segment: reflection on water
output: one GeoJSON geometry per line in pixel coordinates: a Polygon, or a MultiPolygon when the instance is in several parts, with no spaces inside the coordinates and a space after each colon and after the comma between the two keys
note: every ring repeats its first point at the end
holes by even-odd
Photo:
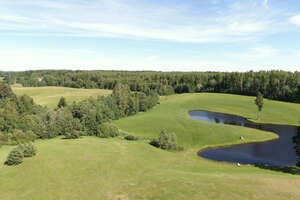
{"type": "Polygon", "coordinates": [[[296,135],[297,126],[278,125],[264,124],[255,123],[241,117],[227,114],[217,113],[205,111],[190,111],[189,114],[192,118],[203,121],[208,122],[220,124],[225,124],[242,126],[269,131],[271,131],[279,135],[279,139],[269,141],[265,142],[246,144],[225,147],[215,148],[210,148],[199,152],[198,155],[205,158],[217,161],[222,161],[239,163],[244,164],[260,164],[276,166],[292,166],[296,164],[299,159],[296,154],[292,138],[296,135]]]}

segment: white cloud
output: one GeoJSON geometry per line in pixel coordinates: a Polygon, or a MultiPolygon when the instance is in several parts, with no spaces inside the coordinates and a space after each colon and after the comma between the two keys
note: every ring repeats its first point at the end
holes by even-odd
{"type": "MultiPolygon", "coordinates": [[[[283,53],[279,43],[269,44],[263,39],[272,34],[277,34],[294,31],[295,27],[291,24],[286,22],[288,8],[275,8],[276,4],[271,6],[271,1],[261,0],[226,1],[222,0],[200,1],[170,1],[162,3],[157,1],[135,0],[95,0],[91,1],[83,0],[26,0],[22,1],[0,0],[0,36],[19,36],[20,44],[14,46],[14,42],[4,40],[4,45],[0,44],[0,71],[12,69],[16,70],[49,68],[62,69],[106,69],[139,70],[190,71],[244,71],[263,66],[268,69],[269,64],[297,64],[300,60],[295,56],[300,56],[299,52],[283,53]],[[135,40],[99,40],[90,37],[104,38],[102,37],[133,39],[135,40]],[[29,44],[34,48],[41,48],[37,41],[43,43],[43,49],[27,49],[29,44]],[[86,37],[84,38],[72,38],[72,45],[65,37],[86,37]],[[46,37],[36,37],[36,41],[31,43],[30,38],[36,36],[48,36],[46,37]],[[174,41],[179,43],[156,42],[156,40],[174,41]],[[181,44],[183,43],[211,43],[209,44],[181,44]],[[192,55],[188,50],[198,52],[192,55]],[[280,49],[275,49],[268,45],[273,45],[280,49]],[[236,66],[246,66],[243,70],[236,66]],[[50,49],[57,45],[58,50],[50,49]],[[10,48],[21,50],[6,50],[10,48]],[[56,45],[57,40],[62,43],[56,45]],[[231,4],[227,2],[239,2],[231,4]]],[[[289,19],[292,24],[300,25],[300,14],[294,16],[289,19]]]]}
{"type": "Polygon", "coordinates": [[[290,17],[290,19],[289,19],[291,23],[296,25],[299,26],[300,26],[300,14],[290,17]]]}
{"type": "Polygon", "coordinates": [[[11,2],[7,0],[0,8],[8,8],[10,9],[2,11],[10,21],[26,22],[26,25],[18,23],[14,24],[8,23],[0,16],[0,25],[2,21],[2,27],[13,26],[10,30],[22,31],[27,30],[23,34],[33,33],[37,34],[34,30],[42,28],[45,30],[37,32],[41,35],[49,35],[54,34],[64,36],[97,37],[145,38],[185,42],[203,43],[204,42],[231,42],[245,40],[257,37],[261,34],[267,34],[270,27],[273,27],[270,20],[271,16],[260,11],[261,8],[250,2],[247,6],[240,4],[235,5],[238,9],[225,10],[214,15],[202,15],[201,11],[207,8],[195,8],[193,4],[186,3],[186,6],[178,5],[171,5],[165,6],[147,2],[130,0],[126,2],[119,0],[99,0],[88,3],[84,1],[74,1],[70,0],[53,2],[51,1],[34,1],[30,0],[23,2],[11,2]],[[16,13],[22,13],[22,16],[14,15],[16,13]]]}

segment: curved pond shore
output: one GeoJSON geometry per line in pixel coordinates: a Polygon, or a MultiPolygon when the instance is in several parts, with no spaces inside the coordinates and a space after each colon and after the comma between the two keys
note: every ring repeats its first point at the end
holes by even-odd
{"type": "MultiPolygon", "coordinates": [[[[198,155],[204,158],[216,161],[222,161],[238,163],[245,164],[260,164],[274,166],[294,166],[299,159],[296,154],[292,137],[296,135],[297,130],[296,126],[283,125],[269,124],[257,123],[249,121],[245,118],[233,115],[197,110],[189,111],[190,118],[191,117],[198,120],[219,124],[226,124],[235,125],[258,129],[262,130],[269,131],[276,133],[280,138],[264,142],[259,142],[242,144],[223,147],[208,148],[198,152],[198,155]]],[[[241,132],[241,136],[243,135],[241,132]]]]}

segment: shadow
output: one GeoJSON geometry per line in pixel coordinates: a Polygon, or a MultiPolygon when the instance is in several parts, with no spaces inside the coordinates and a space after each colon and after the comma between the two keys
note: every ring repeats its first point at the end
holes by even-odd
{"type": "Polygon", "coordinates": [[[294,167],[282,166],[268,166],[260,164],[255,164],[254,166],[259,168],[262,169],[275,171],[280,172],[286,173],[294,175],[300,175],[300,168],[298,167],[292,166],[294,167]]]}
{"type": "Polygon", "coordinates": [[[73,138],[63,137],[60,139],[65,140],[73,140],[82,139],[82,137],[75,137],[73,138]]]}

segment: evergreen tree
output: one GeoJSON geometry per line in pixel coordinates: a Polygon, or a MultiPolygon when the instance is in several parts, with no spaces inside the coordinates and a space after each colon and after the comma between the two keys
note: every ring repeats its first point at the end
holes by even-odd
{"type": "Polygon", "coordinates": [[[23,161],[24,155],[22,151],[18,148],[14,148],[9,154],[5,163],[7,165],[17,165],[22,163],[23,161]]]}

